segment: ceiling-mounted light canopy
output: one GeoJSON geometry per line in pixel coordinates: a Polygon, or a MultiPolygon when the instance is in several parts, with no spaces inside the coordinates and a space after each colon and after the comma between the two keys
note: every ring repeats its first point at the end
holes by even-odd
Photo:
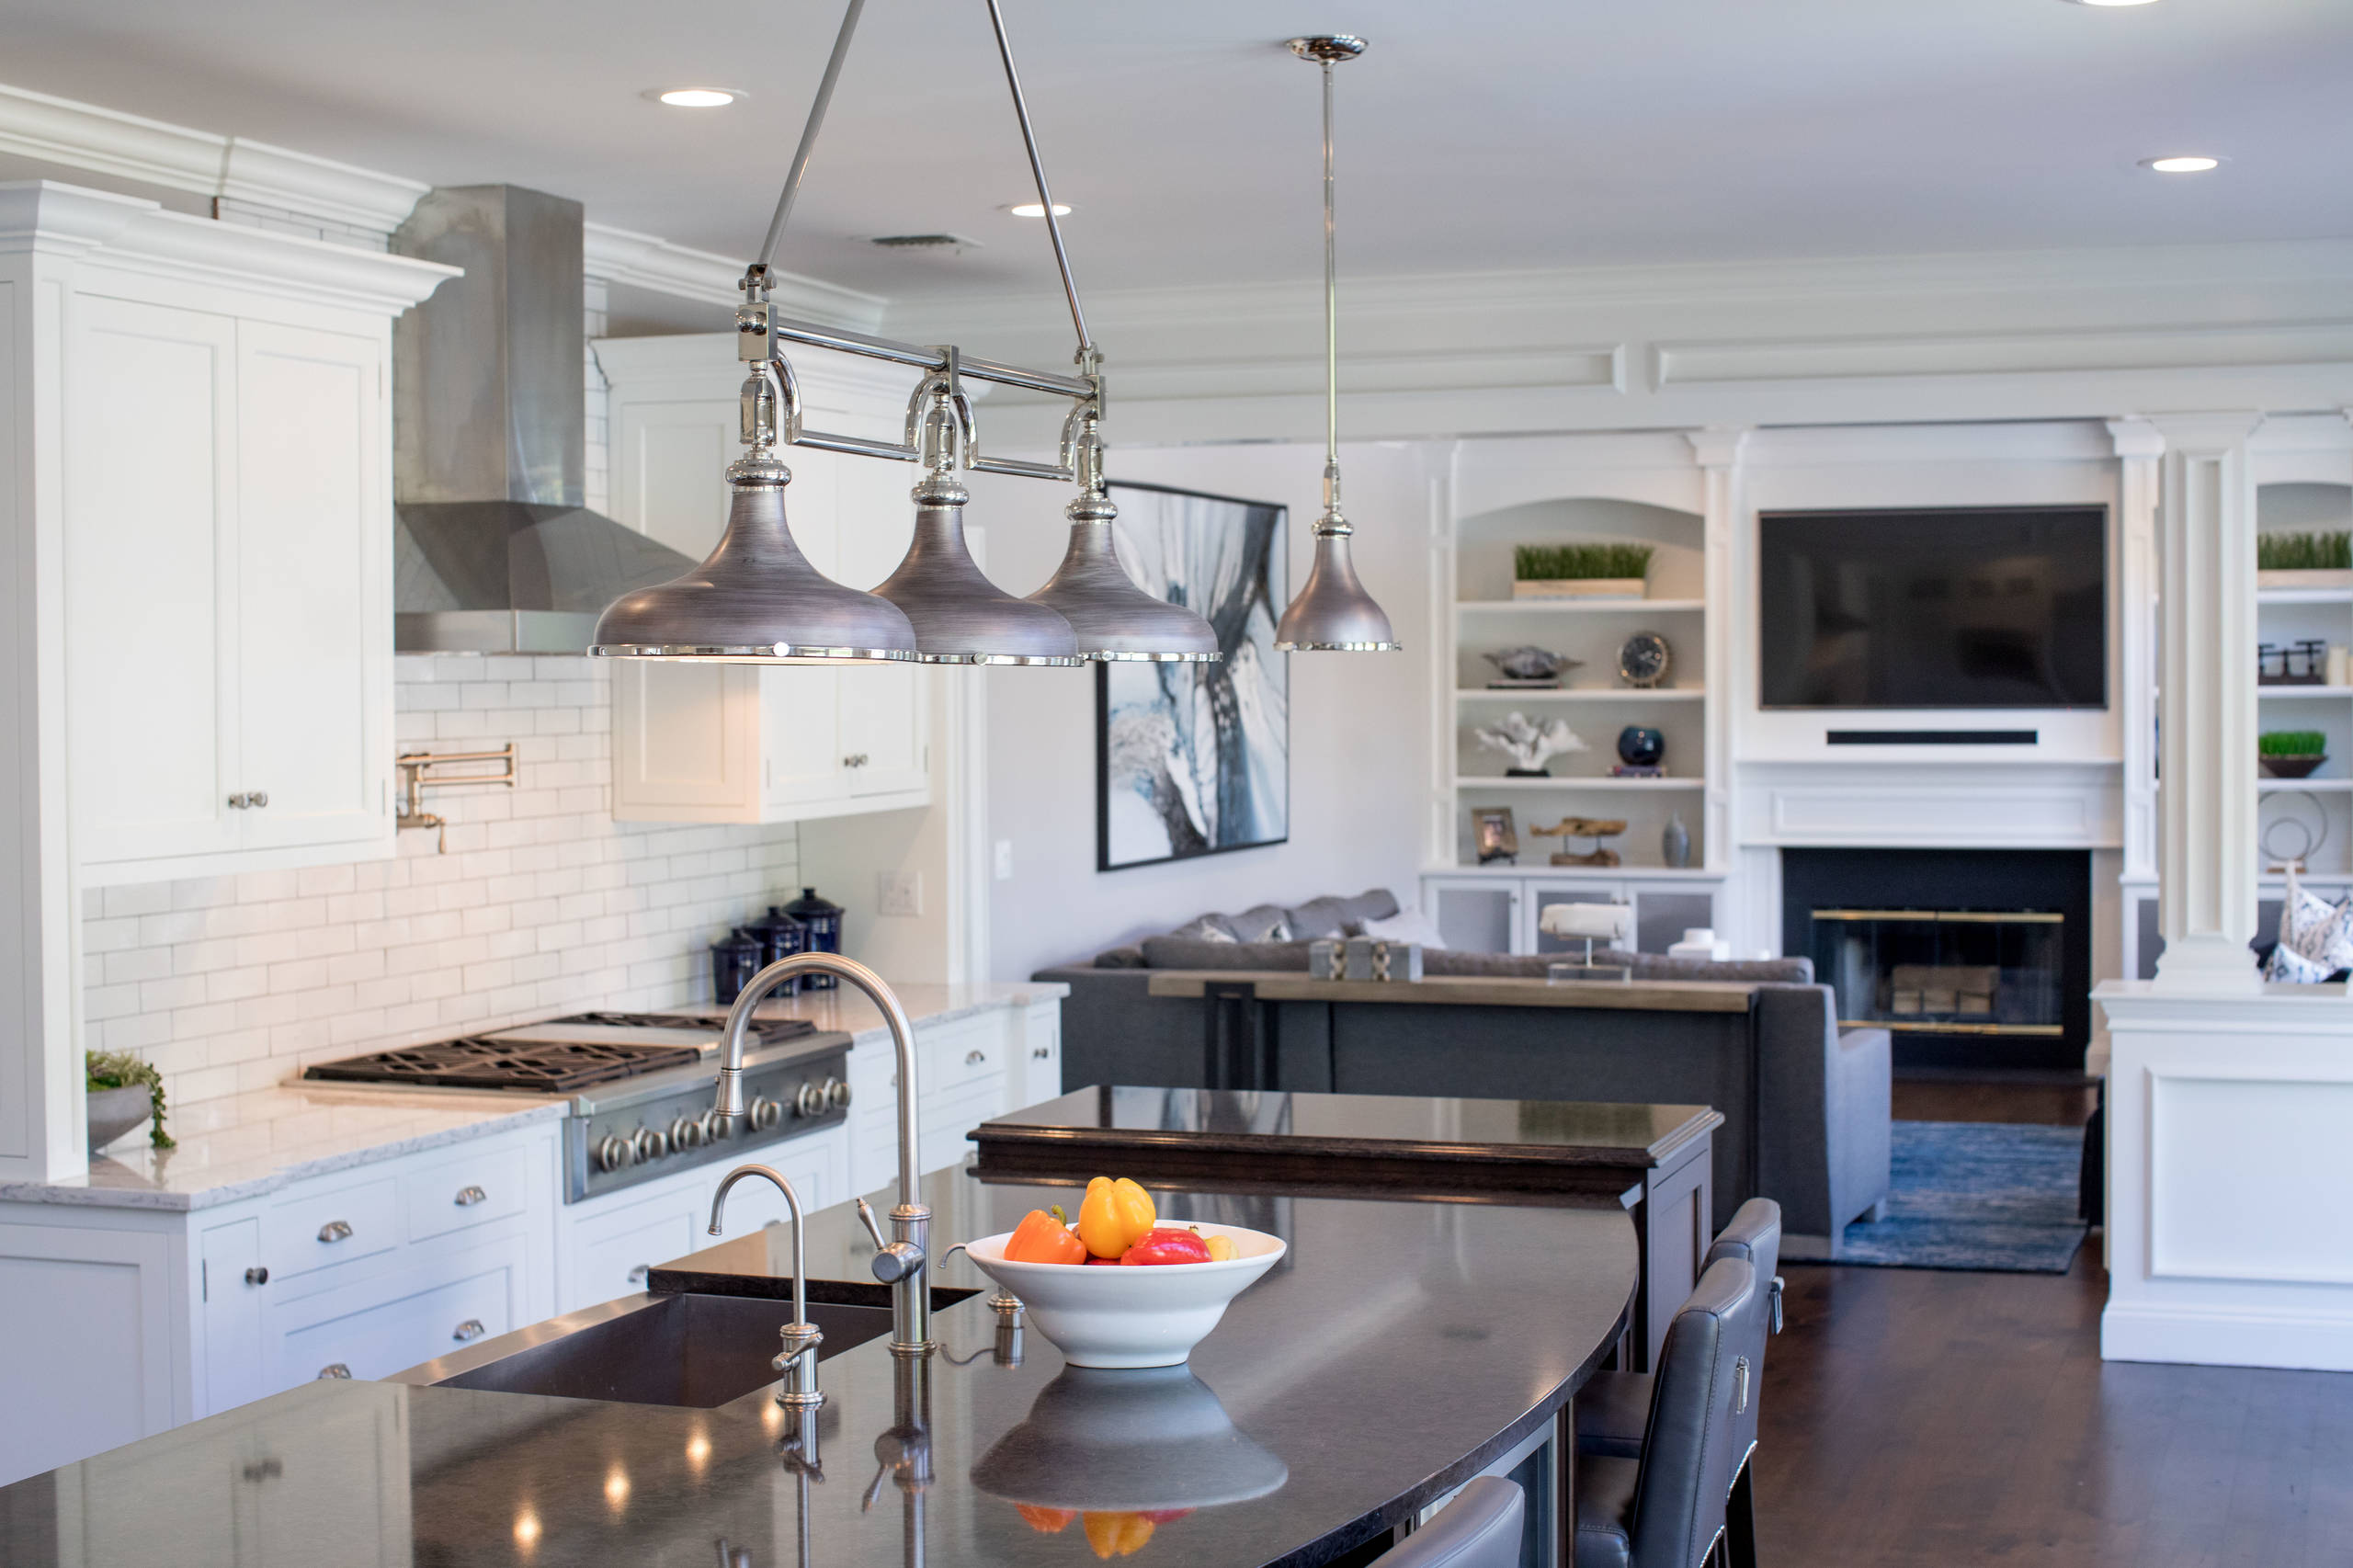
{"type": "Polygon", "coordinates": [[[1337,458],[1336,282],[1334,185],[1333,66],[1361,55],[1367,46],[1365,40],[1348,35],[1321,35],[1291,39],[1287,45],[1297,56],[1321,67],[1323,92],[1323,170],[1326,352],[1326,462],[1324,474],[1324,510],[1313,528],[1314,551],[1308,578],[1278,623],[1275,645],[1279,651],[1384,652],[1399,649],[1387,616],[1356,576],[1348,543],[1354,531],[1342,512],[1340,471],[1337,458]]]}

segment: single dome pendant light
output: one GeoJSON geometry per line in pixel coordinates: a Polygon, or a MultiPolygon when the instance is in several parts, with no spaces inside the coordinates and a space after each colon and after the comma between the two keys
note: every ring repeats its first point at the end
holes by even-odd
{"type": "Polygon", "coordinates": [[[1313,528],[1314,551],[1308,579],[1285,611],[1276,630],[1277,651],[1386,652],[1399,649],[1387,616],[1357,578],[1348,544],[1353,532],[1341,508],[1341,477],[1337,455],[1336,289],[1334,164],[1333,67],[1359,56],[1368,46],[1363,39],[1347,35],[1321,35],[1289,40],[1288,46],[1297,56],[1321,67],[1323,94],[1323,176],[1326,350],[1326,462],[1324,472],[1324,510],[1313,528]]]}

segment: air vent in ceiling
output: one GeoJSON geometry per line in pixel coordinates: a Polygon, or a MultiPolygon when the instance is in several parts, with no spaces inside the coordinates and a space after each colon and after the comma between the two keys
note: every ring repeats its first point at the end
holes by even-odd
{"type": "Polygon", "coordinates": [[[979,248],[981,243],[969,237],[949,233],[934,233],[880,236],[873,237],[870,242],[879,246],[897,249],[960,251],[966,248],[979,248]]]}

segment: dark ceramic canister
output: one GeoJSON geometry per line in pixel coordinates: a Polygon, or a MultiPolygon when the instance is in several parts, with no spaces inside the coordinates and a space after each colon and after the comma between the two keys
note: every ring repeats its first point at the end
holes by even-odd
{"type": "MultiPolygon", "coordinates": [[[[784,905],[781,912],[798,921],[805,929],[805,950],[840,954],[841,949],[843,908],[819,896],[813,887],[804,887],[801,897],[784,905]]],[[[837,988],[838,978],[831,973],[816,973],[803,977],[808,989],[820,990],[837,988]]]]}
{"type": "MultiPolygon", "coordinates": [[[[763,963],[773,963],[796,955],[807,949],[807,927],[779,906],[771,906],[765,916],[747,923],[744,929],[761,942],[764,951],[763,963]]],[[[790,994],[808,987],[811,977],[799,976],[776,988],[775,994],[790,994]]]]}
{"type": "Polygon", "coordinates": [[[1664,755],[1665,741],[1660,730],[1646,726],[1629,725],[1622,729],[1617,742],[1616,749],[1622,762],[1630,767],[1650,767],[1658,766],[1664,755]]]}
{"type": "Polygon", "coordinates": [[[758,937],[739,927],[710,947],[715,1001],[723,1006],[732,1006],[744,989],[764,965],[764,948],[758,937]]]}

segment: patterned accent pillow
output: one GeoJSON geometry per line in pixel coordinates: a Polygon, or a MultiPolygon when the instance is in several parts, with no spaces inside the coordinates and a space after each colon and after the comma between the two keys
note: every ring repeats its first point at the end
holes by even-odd
{"type": "Polygon", "coordinates": [[[2315,984],[2327,981],[2336,971],[2325,964],[2304,957],[2283,941],[2274,947],[2264,971],[2265,981],[2277,983],[2315,984]]]}
{"type": "Polygon", "coordinates": [[[2353,967],[2353,897],[2335,904],[2295,885],[2283,901],[2278,951],[2290,951],[2297,959],[2318,969],[2320,981],[2340,969],[2353,967]]]}

